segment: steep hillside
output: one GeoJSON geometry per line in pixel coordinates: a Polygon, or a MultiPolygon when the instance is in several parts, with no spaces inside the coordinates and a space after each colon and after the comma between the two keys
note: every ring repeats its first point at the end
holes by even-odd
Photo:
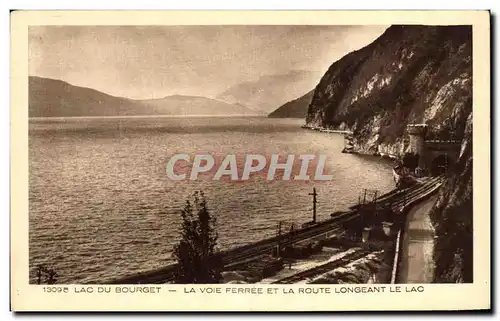
{"type": "Polygon", "coordinates": [[[239,103],[245,106],[262,111],[266,114],[268,114],[276,109],[276,106],[280,106],[291,100],[297,98],[297,95],[306,92],[317,85],[321,75],[315,72],[303,71],[298,71],[294,70],[286,74],[261,76],[258,80],[251,82],[247,82],[236,85],[230,88],[216,97],[216,99],[230,103],[239,103]]]}
{"type": "Polygon", "coordinates": [[[29,117],[64,117],[87,116],[107,116],[130,115],[141,115],[154,113],[153,111],[145,109],[143,104],[139,102],[119,97],[115,97],[98,91],[93,89],[75,86],[59,80],[37,77],[29,77],[29,117]]]}
{"type": "Polygon", "coordinates": [[[145,106],[174,115],[252,115],[259,114],[259,112],[248,108],[240,104],[231,104],[209,98],[196,96],[189,96],[173,95],[161,99],[145,100],[141,101],[145,106]]]}
{"type": "Polygon", "coordinates": [[[230,104],[204,97],[186,96],[171,96],[160,99],[150,100],[133,100],[109,95],[93,89],[75,86],[59,80],[37,77],[29,77],[29,117],[68,117],[91,116],[117,116],[150,115],[253,115],[259,113],[255,111],[238,104],[230,104]]]}
{"type": "Polygon", "coordinates": [[[392,26],[382,35],[368,46],[345,56],[337,62],[333,63],[316,88],[306,120],[309,125],[345,128],[353,129],[356,149],[363,152],[380,152],[399,155],[406,149],[403,135],[407,123],[428,123],[436,136],[446,133],[458,138],[463,136],[466,120],[472,110],[472,30],[470,26],[392,26]]]}
{"type": "Polygon", "coordinates": [[[440,193],[431,216],[435,225],[436,241],[434,257],[436,264],[434,279],[435,283],[452,283],[473,282],[473,195],[472,166],[472,113],[467,122],[464,138],[462,142],[460,157],[440,193]]]}
{"type": "Polygon", "coordinates": [[[316,88],[306,118],[307,125],[353,130],[353,149],[363,153],[382,153],[402,156],[409,148],[405,132],[408,123],[428,123],[431,138],[451,138],[463,141],[459,160],[450,170],[444,185],[441,189],[431,214],[436,235],[434,258],[435,262],[434,283],[473,282],[473,257],[472,134],[472,28],[468,26],[392,26],[373,43],[333,63],[316,88]]]}
{"type": "Polygon", "coordinates": [[[306,94],[294,100],[288,102],[277,109],[271,113],[270,113],[268,117],[273,118],[304,118],[307,116],[308,108],[313,96],[314,91],[311,91],[306,94]]]}

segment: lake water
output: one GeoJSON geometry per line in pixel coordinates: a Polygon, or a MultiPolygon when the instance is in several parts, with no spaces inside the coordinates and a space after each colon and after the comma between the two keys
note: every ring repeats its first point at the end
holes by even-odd
{"type": "MultiPolygon", "coordinates": [[[[312,200],[309,194],[315,186],[318,193],[318,220],[328,219],[331,213],[355,204],[362,189],[368,188],[386,192],[394,188],[390,164],[379,159],[340,153],[344,144],[342,135],[316,132],[299,128],[304,120],[293,119],[240,118],[124,118],[32,119],[29,126],[30,187],[29,191],[30,225],[30,268],[42,263],[55,269],[59,275],[58,283],[74,283],[109,279],[161,267],[172,262],[171,251],[179,236],[180,210],[193,190],[204,190],[210,210],[217,219],[220,248],[225,249],[275,235],[278,220],[286,220],[301,223],[309,221],[312,215],[312,200]],[[171,181],[166,176],[166,163],[173,153],[193,154],[203,152],[216,155],[235,154],[242,156],[248,153],[271,154],[324,154],[327,160],[325,172],[334,176],[332,181],[318,182],[268,181],[255,177],[243,183],[202,179],[194,181],[171,181]]],[[[36,280],[32,272],[31,281],[36,280]]]]}

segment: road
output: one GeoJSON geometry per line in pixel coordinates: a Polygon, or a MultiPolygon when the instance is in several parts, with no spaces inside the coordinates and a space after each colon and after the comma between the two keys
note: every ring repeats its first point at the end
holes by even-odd
{"type": "Polygon", "coordinates": [[[434,230],[429,215],[432,208],[436,200],[436,196],[433,196],[412,208],[407,216],[405,231],[402,240],[403,244],[402,249],[401,266],[398,275],[398,283],[402,283],[406,284],[413,283],[432,283],[433,279],[434,267],[433,252],[434,254],[434,230]]]}
{"type": "MultiPolygon", "coordinates": [[[[342,224],[359,217],[359,213],[355,206],[349,211],[341,213],[329,219],[308,227],[293,231],[292,234],[288,233],[278,237],[273,237],[226,251],[221,253],[222,259],[225,265],[238,263],[266,253],[270,253],[278,244],[284,246],[302,241],[340,230],[342,224]]],[[[407,203],[417,200],[431,191],[439,188],[442,181],[442,177],[426,178],[420,183],[404,190],[392,191],[377,198],[377,203],[380,206],[386,206],[390,205],[395,211],[399,211],[407,203]]],[[[174,273],[176,266],[173,264],[161,269],[138,274],[128,277],[107,281],[92,282],[97,284],[157,284],[168,283],[173,280],[174,273]]]]}

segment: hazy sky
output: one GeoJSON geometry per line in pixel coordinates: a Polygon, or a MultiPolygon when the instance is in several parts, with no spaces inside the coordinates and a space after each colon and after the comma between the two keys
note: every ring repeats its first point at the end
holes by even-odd
{"type": "Polygon", "coordinates": [[[75,85],[89,87],[114,95],[132,98],[158,98],[174,94],[196,95],[213,97],[235,84],[258,79],[261,75],[284,74],[292,70],[317,71],[319,78],[332,63],[347,53],[365,46],[383,33],[387,26],[139,26],[41,26],[29,28],[29,74],[63,80],[75,85]]]}

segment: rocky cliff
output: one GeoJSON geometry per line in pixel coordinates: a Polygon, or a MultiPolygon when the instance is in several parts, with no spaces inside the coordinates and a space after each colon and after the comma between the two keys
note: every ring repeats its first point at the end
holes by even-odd
{"type": "Polygon", "coordinates": [[[392,26],[370,45],[349,54],[331,65],[315,90],[306,119],[307,125],[353,130],[353,146],[358,152],[391,154],[399,157],[408,150],[408,141],[405,134],[406,125],[410,123],[428,123],[430,132],[429,137],[462,140],[460,156],[456,164],[450,170],[444,185],[441,189],[431,214],[437,237],[434,256],[436,265],[434,282],[473,282],[473,239],[472,152],[472,28],[468,26],[392,26]]]}
{"type": "Polygon", "coordinates": [[[431,215],[435,229],[436,238],[434,258],[436,265],[434,279],[435,283],[452,283],[473,282],[473,192],[472,169],[472,113],[467,121],[464,137],[462,141],[460,156],[444,185],[440,190],[438,198],[431,215]]]}
{"type": "Polygon", "coordinates": [[[361,152],[379,152],[388,154],[401,155],[408,146],[404,136],[405,128],[408,123],[426,123],[430,125],[434,136],[451,135],[458,139],[463,136],[466,120],[472,110],[472,28],[468,26],[391,26],[381,36],[368,46],[349,54],[332,64],[316,88],[306,118],[307,125],[354,130],[354,147],[361,152]]]}

